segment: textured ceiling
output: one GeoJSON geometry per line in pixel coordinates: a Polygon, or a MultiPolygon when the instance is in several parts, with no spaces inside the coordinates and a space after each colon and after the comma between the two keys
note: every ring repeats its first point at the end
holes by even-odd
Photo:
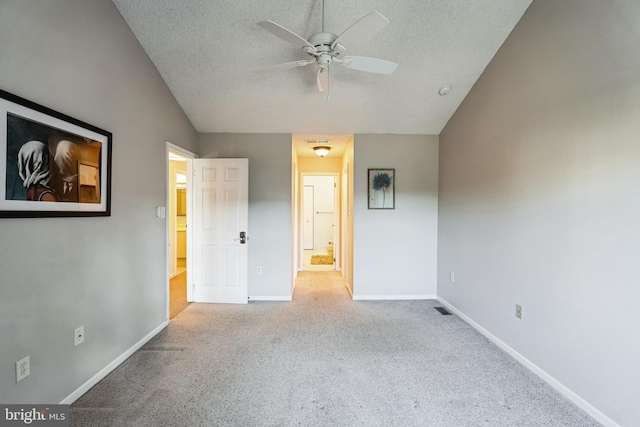
{"type": "Polygon", "coordinates": [[[113,0],[198,132],[282,133],[326,135],[364,133],[439,134],[442,129],[529,5],[532,0],[325,0],[325,31],[339,34],[353,23],[373,10],[378,10],[391,22],[372,38],[368,45],[346,50],[345,55],[369,56],[396,62],[399,66],[393,75],[379,75],[332,66],[331,100],[317,90],[315,65],[266,74],[252,72],[260,68],[306,58],[303,52],[259,27],[256,23],[263,20],[272,20],[305,38],[321,30],[322,0],[270,0],[261,2],[240,0],[113,0]],[[448,96],[439,96],[437,90],[446,84],[453,88],[448,96]]]}

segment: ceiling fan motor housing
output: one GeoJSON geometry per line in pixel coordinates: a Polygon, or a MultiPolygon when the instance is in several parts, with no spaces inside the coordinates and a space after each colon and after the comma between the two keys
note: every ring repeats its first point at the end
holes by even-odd
{"type": "Polygon", "coordinates": [[[315,46],[318,52],[331,52],[331,47],[332,43],[336,40],[338,36],[334,34],[330,33],[317,33],[308,38],[308,42],[314,46],[315,46]]]}
{"type": "Polygon", "coordinates": [[[338,56],[344,51],[344,47],[338,43],[332,50],[332,45],[338,36],[332,33],[317,33],[308,38],[308,42],[316,48],[316,52],[314,52],[309,49],[305,51],[312,56],[315,56],[317,63],[320,68],[328,68],[333,61],[334,57],[338,56]]]}

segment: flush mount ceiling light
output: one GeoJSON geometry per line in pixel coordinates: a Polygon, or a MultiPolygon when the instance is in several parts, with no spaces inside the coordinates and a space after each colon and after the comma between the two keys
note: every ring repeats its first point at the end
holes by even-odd
{"type": "Polygon", "coordinates": [[[329,152],[331,148],[327,146],[315,146],[317,147],[313,147],[313,148],[315,152],[318,156],[322,157],[326,156],[329,152]]]}

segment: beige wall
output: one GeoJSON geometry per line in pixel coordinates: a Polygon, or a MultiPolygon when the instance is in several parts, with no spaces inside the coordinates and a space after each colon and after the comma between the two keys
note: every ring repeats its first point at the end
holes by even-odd
{"type": "Polygon", "coordinates": [[[168,195],[168,204],[166,209],[169,226],[169,273],[170,277],[175,275],[177,266],[178,248],[177,230],[186,225],[186,216],[177,216],[177,200],[176,173],[187,173],[187,161],[181,161],[171,160],[169,163],[169,173],[168,180],[169,184],[168,195]]]}
{"type": "Polygon", "coordinates": [[[607,425],[637,426],[640,419],[640,340],[639,327],[640,273],[638,258],[640,251],[640,140],[640,4],[634,1],[566,0],[535,0],[441,134],[438,294],[549,376],[551,382],[607,425]],[[523,320],[515,318],[515,304],[523,305],[523,320]],[[455,283],[449,281],[449,272],[455,272],[455,283]]]}
{"type": "Polygon", "coordinates": [[[300,172],[319,173],[332,172],[340,174],[342,162],[342,157],[327,157],[321,158],[316,156],[314,157],[299,157],[298,162],[300,172]]]}
{"type": "Polygon", "coordinates": [[[166,140],[191,150],[195,149],[195,131],[113,4],[107,0],[4,0],[0,7],[0,88],[113,133],[112,216],[97,218],[0,219],[0,269],[2,276],[0,283],[0,403],[58,403],[166,321],[166,222],[156,217],[156,207],[166,204],[166,140]],[[28,355],[31,361],[31,375],[19,383],[15,383],[15,362],[28,355]],[[82,324],[85,328],[85,343],[73,347],[73,330],[82,324]]]}
{"type": "Polygon", "coordinates": [[[341,184],[342,188],[341,199],[341,243],[342,253],[341,257],[342,275],[346,279],[346,284],[353,297],[353,264],[354,254],[353,249],[354,245],[353,232],[354,223],[353,218],[354,182],[354,172],[353,160],[354,158],[353,141],[352,137],[346,148],[342,158],[342,168],[341,184]]]}

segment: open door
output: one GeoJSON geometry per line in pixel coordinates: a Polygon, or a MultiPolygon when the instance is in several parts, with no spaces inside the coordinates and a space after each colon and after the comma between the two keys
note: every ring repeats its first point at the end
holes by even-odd
{"type": "Polygon", "coordinates": [[[248,265],[248,237],[247,233],[248,215],[248,159],[194,159],[194,230],[193,234],[194,298],[195,302],[248,303],[247,271],[248,265]]]}

